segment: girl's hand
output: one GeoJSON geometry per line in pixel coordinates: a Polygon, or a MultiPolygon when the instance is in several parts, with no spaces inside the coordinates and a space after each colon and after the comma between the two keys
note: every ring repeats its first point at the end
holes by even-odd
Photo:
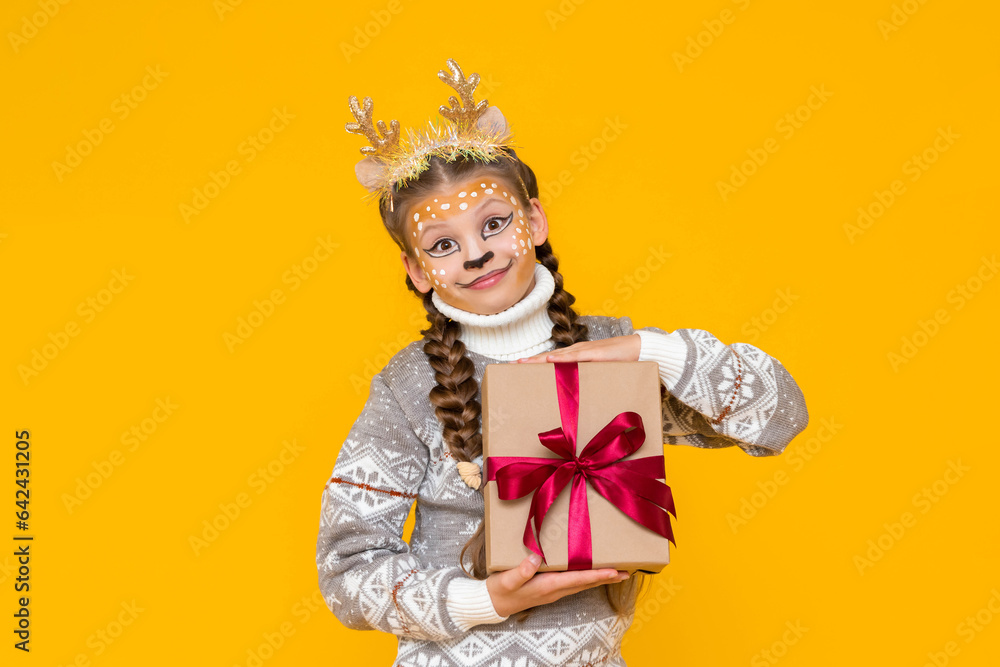
{"type": "Polygon", "coordinates": [[[614,337],[592,341],[582,341],[569,346],[538,354],[513,361],[508,363],[531,363],[589,361],[638,361],[641,345],[641,337],[637,334],[614,337]]]}
{"type": "Polygon", "coordinates": [[[536,606],[553,602],[563,597],[594,587],[610,583],[616,583],[628,578],[629,574],[610,568],[595,570],[578,570],[562,572],[546,572],[535,574],[540,564],[540,557],[535,553],[524,559],[517,568],[491,574],[487,578],[487,588],[493,603],[494,608],[499,615],[506,616],[536,606]]]}

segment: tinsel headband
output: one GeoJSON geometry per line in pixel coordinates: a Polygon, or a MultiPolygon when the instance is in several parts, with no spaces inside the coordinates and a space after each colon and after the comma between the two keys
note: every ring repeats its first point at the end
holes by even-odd
{"type": "Polygon", "coordinates": [[[407,128],[406,140],[402,140],[399,122],[393,119],[387,127],[383,120],[373,123],[373,103],[371,97],[365,97],[360,105],[356,96],[349,96],[349,105],[356,121],[345,125],[347,131],[365,136],[371,144],[360,149],[365,158],[356,164],[355,171],[358,179],[374,198],[388,201],[393,211],[392,192],[427,169],[431,157],[436,156],[452,161],[460,157],[469,157],[486,162],[510,156],[506,148],[512,145],[509,125],[498,108],[489,106],[487,100],[474,101],[474,92],[481,78],[476,72],[466,78],[454,59],[448,59],[447,64],[451,72],[439,71],[437,76],[456,91],[460,98],[449,96],[449,106],[441,105],[438,112],[451,123],[436,123],[430,120],[420,132],[407,128]]]}

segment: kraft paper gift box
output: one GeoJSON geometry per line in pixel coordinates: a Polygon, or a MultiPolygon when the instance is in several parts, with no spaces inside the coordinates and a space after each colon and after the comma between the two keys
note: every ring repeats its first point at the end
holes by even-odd
{"type": "Polygon", "coordinates": [[[676,514],[664,474],[660,377],[656,361],[602,362],[487,364],[482,384],[485,522],[487,572],[516,568],[533,550],[526,543],[537,545],[545,557],[538,571],[611,568],[627,571],[659,572],[669,561],[669,542],[673,541],[668,513],[676,514]],[[546,500],[551,503],[540,524],[527,522],[534,502],[536,513],[544,511],[546,500]],[[573,458],[585,460],[582,467],[573,458]],[[597,485],[616,502],[604,496],[597,485]]]}

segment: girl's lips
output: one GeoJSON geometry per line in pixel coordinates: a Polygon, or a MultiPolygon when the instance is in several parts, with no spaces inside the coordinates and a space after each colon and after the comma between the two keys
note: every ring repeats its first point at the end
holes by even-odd
{"type": "Polygon", "coordinates": [[[478,279],[475,282],[463,285],[463,287],[473,289],[482,289],[490,287],[503,279],[509,270],[514,260],[510,260],[507,266],[502,269],[495,270],[478,279]]]}

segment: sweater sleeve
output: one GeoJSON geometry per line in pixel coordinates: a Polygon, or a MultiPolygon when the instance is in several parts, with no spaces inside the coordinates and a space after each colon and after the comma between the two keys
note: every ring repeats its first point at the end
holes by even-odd
{"type": "Polygon", "coordinates": [[[460,636],[474,625],[506,620],[496,614],[484,582],[470,579],[460,567],[427,568],[402,539],[404,526],[429,464],[429,450],[420,440],[381,373],[373,377],[369,398],[338,453],[332,475],[323,489],[316,558],[320,589],[329,608],[346,627],[361,630],[379,630],[397,635],[429,640],[441,640],[460,636]]]}
{"type": "Polygon", "coordinates": [[[447,597],[447,608],[452,617],[460,628],[465,631],[479,624],[494,624],[506,620],[508,616],[501,616],[496,612],[485,581],[470,578],[458,577],[450,581],[447,597]]]}
{"type": "Polygon", "coordinates": [[[681,329],[668,333],[655,327],[633,328],[630,317],[620,317],[618,321],[620,335],[638,334],[641,340],[639,360],[657,360],[664,390],[663,409],[664,444],[685,444],[706,448],[737,446],[751,456],[767,456],[780,454],[791,440],[805,429],[808,423],[808,412],[799,386],[780,362],[754,346],[744,343],[725,344],[707,331],[696,329],[681,329]]]}

